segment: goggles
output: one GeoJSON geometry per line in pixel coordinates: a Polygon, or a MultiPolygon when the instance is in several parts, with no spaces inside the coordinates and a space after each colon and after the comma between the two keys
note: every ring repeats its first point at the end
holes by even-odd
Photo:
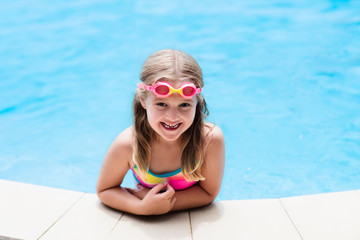
{"type": "Polygon", "coordinates": [[[193,83],[188,82],[184,83],[177,89],[173,88],[169,83],[165,82],[158,82],[153,85],[147,85],[142,83],[138,83],[137,86],[142,89],[149,91],[152,91],[156,96],[161,97],[167,97],[171,95],[172,93],[176,92],[180,94],[183,98],[187,98],[187,99],[191,98],[198,93],[199,93],[203,90],[201,88],[197,88],[193,83]]]}

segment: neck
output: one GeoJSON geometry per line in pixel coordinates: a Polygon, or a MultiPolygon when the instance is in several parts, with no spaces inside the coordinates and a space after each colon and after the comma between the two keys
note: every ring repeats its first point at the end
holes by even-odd
{"type": "Polygon", "coordinates": [[[155,140],[153,143],[153,145],[156,145],[164,147],[169,148],[179,147],[181,144],[180,139],[179,139],[172,141],[168,141],[160,137],[159,137],[156,142],[155,140]]]}

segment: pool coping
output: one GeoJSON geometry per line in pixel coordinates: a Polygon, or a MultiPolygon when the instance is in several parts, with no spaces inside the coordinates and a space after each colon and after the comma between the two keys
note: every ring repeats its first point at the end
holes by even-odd
{"type": "Polygon", "coordinates": [[[152,216],[148,217],[136,216],[111,209],[101,204],[95,194],[86,193],[9,181],[0,179],[0,239],[120,239],[217,239],[287,239],[348,239],[360,239],[360,191],[358,190],[273,199],[217,201],[206,207],[171,213],[161,216],[152,216]]]}

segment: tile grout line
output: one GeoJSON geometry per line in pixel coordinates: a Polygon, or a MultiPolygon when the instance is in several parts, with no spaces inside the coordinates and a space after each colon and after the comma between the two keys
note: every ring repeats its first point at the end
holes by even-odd
{"type": "Polygon", "coordinates": [[[188,210],[189,220],[190,229],[191,239],[193,240],[193,230],[192,225],[191,214],[191,210],[188,210]]]}
{"type": "Polygon", "coordinates": [[[284,210],[286,214],[290,220],[293,226],[299,235],[302,240],[303,240],[303,238],[300,232],[295,223],[291,217],[287,210],[283,204],[283,203],[279,197],[278,202],[279,200],[280,204],[284,210]]]}
{"type": "Polygon", "coordinates": [[[86,194],[84,191],[82,194],[63,214],[61,214],[47,229],[36,239],[40,240],[54,225],[58,222],[73,208],[86,194]]]}
{"type": "Polygon", "coordinates": [[[105,239],[108,239],[109,238],[111,234],[119,223],[123,216],[124,216],[124,212],[122,212],[122,213],[118,220],[114,225],[112,229],[111,229],[109,233],[106,237],[105,239]]]}

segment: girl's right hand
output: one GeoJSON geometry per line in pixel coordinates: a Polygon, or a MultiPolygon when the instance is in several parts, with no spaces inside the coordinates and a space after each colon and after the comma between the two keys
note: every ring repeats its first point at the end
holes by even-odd
{"type": "Polygon", "coordinates": [[[177,198],[174,197],[175,191],[168,183],[161,183],[151,189],[142,200],[142,210],[144,211],[144,215],[157,215],[164,214],[170,211],[173,207],[177,198]],[[162,191],[165,190],[164,192],[162,191]]]}

